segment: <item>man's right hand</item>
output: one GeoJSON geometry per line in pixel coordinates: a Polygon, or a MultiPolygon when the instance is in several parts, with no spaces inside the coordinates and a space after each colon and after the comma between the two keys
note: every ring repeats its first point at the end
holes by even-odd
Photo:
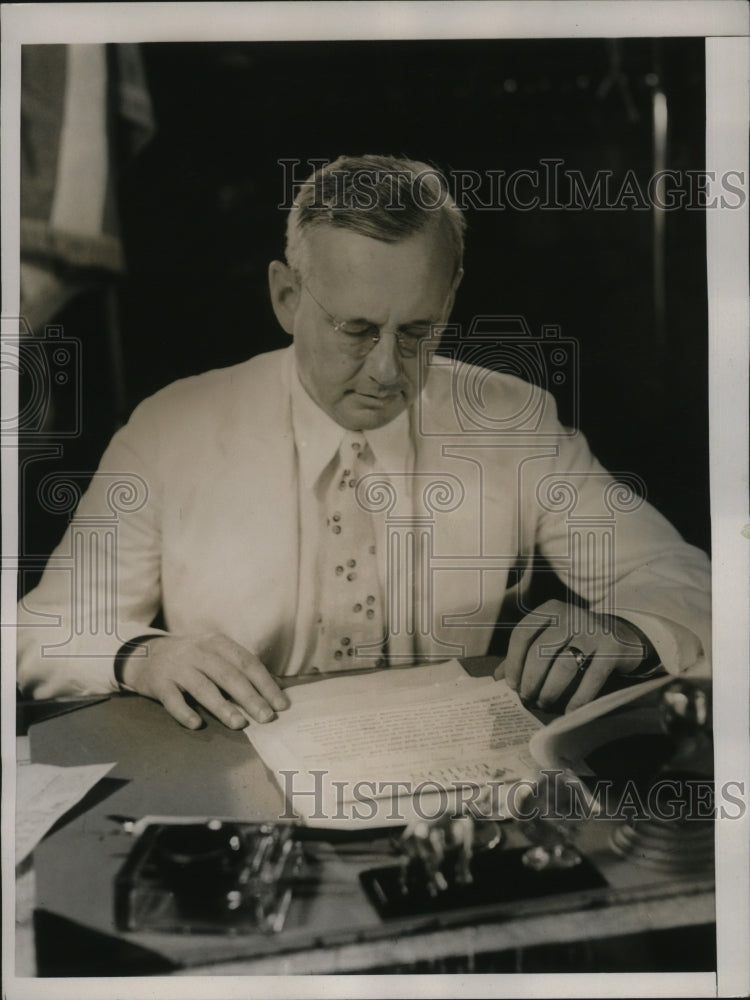
{"type": "Polygon", "coordinates": [[[121,672],[122,683],[142,695],[160,701],[171,715],[186,728],[197,729],[203,720],[187,703],[184,696],[188,695],[211,712],[230,729],[241,729],[247,725],[247,720],[237,708],[243,709],[253,720],[266,723],[275,717],[275,713],[288,707],[288,699],[258,657],[222,634],[207,634],[195,637],[152,636],[137,645],[145,647],[146,656],[132,651],[124,662],[121,672]]]}

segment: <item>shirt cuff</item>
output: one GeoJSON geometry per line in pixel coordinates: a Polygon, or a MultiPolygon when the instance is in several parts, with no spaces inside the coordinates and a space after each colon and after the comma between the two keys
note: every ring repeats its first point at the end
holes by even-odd
{"type": "Polygon", "coordinates": [[[149,630],[129,640],[121,645],[114,659],[113,666],[113,680],[118,690],[135,693],[135,689],[123,682],[122,677],[122,671],[126,661],[130,655],[139,656],[145,656],[147,653],[143,644],[150,638],[168,635],[165,631],[154,629],[149,630]],[[139,649],[144,651],[139,653],[139,649]]]}
{"type": "MultiPolygon", "coordinates": [[[[641,630],[651,643],[658,655],[662,666],[670,674],[676,675],[682,673],[695,664],[702,655],[701,642],[695,633],[683,625],[661,616],[644,612],[618,609],[618,616],[641,630]]],[[[652,676],[655,671],[649,671],[644,677],[652,676]]]]}

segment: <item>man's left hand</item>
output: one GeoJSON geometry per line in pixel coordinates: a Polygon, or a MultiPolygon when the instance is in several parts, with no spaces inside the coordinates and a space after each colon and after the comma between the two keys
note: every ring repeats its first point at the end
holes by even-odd
{"type": "Polygon", "coordinates": [[[594,699],[611,673],[630,674],[639,668],[651,652],[650,645],[641,632],[623,619],[608,615],[600,615],[580,607],[557,600],[550,600],[520,621],[511,634],[507,657],[495,676],[504,675],[509,687],[518,691],[522,700],[547,711],[558,703],[578,679],[578,684],[568,701],[565,711],[569,712],[594,699]]]}

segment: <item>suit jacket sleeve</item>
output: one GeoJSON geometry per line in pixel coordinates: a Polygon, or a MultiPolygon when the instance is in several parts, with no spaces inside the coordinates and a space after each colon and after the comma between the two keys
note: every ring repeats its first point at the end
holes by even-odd
{"type": "MultiPolygon", "coordinates": [[[[160,519],[159,444],[153,404],[149,402],[137,408],[128,424],[114,435],[59,545],[52,554],[40,583],[19,602],[17,624],[18,682],[23,692],[38,698],[103,693],[118,689],[113,670],[114,659],[122,644],[138,636],[160,633],[150,627],[160,605],[160,519]]],[[[61,476],[50,483],[47,502],[74,503],[80,490],[76,476],[61,476]]]]}
{"type": "Polygon", "coordinates": [[[704,552],[686,543],[673,526],[644,499],[643,484],[627,474],[614,476],[607,472],[591,453],[583,435],[562,433],[557,440],[554,470],[535,483],[533,506],[537,514],[536,545],[569,587],[587,601],[590,608],[629,620],[646,634],[656,648],[666,669],[674,674],[687,669],[706,670],[711,654],[711,590],[710,563],[704,552]]]}

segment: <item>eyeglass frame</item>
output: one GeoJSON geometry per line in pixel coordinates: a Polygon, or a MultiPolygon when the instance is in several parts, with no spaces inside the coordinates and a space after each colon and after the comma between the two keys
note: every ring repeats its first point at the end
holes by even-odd
{"type": "MultiPolygon", "coordinates": [[[[363,353],[362,358],[367,357],[375,345],[380,342],[382,334],[381,329],[375,324],[365,320],[343,320],[339,319],[321,304],[299,272],[294,271],[300,285],[304,288],[321,311],[326,315],[335,331],[340,334],[351,337],[359,337],[364,345],[366,340],[372,340],[372,345],[363,353]],[[345,325],[358,322],[362,322],[378,331],[374,336],[366,337],[364,332],[358,334],[344,329],[345,325]]],[[[412,359],[419,354],[419,341],[430,339],[434,328],[445,324],[437,323],[421,324],[427,326],[427,333],[415,338],[417,342],[416,348],[412,354],[404,351],[401,339],[407,335],[397,330],[394,335],[401,357],[412,359]]],[[[443,305],[443,310],[451,294],[449,290],[443,305]]]]}

